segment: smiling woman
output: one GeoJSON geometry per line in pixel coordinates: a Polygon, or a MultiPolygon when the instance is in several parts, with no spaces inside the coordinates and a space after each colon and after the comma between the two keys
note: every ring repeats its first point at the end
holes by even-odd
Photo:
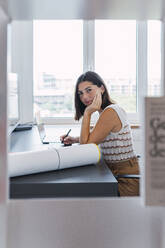
{"type": "MultiPolygon", "coordinates": [[[[61,140],[66,144],[80,142],[80,144],[85,144],[92,143],[99,144],[102,152],[103,158],[115,176],[118,176],[124,174],[139,174],[139,166],[135,151],[134,151],[132,138],[131,131],[127,117],[126,112],[117,104],[113,103],[109,95],[104,82],[100,76],[96,72],[88,71],[80,76],[77,81],[75,89],[75,111],[76,109],[75,119],[78,120],[83,117],[81,129],[80,137],[69,137],[61,136],[61,140]],[[94,128],[90,132],[90,128],[91,114],[98,111],[100,116],[94,128]]],[[[120,196],[132,196],[139,195],[139,179],[124,179],[118,178],[118,187],[120,196]]]]}
{"type": "Polygon", "coordinates": [[[84,111],[86,107],[86,105],[89,105],[93,100],[95,96],[96,92],[96,91],[100,89],[100,93],[102,94],[102,99],[101,108],[103,109],[109,105],[113,103],[114,103],[110,98],[107,88],[102,78],[97,74],[93,72],[83,73],[78,79],[77,82],[75,89],[75,106],[76,112],[75,119],[78,120],[81,118],[84,113],[84,111]],[[83,94],[82,94],[85,89],[86,93],[84,97],[83,94]]]}

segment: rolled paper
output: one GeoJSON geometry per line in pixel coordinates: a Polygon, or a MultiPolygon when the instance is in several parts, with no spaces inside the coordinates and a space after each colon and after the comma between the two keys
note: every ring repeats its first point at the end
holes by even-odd
{"type": "Polygon", "coordinates": [[[66,147],[62,147],[57,149],[53,147],[49,147],[49,148],[45,150],[20,152],[13,153],[9,153],[8,158],[9,172],[9,176],[12,177],[31,174],[47,171],[51,171],[61,169],[80,166],[97,163],[100,159],[100,151],[97,145],[93,144],[86,144],[82,145],[78,145],[66,147]]]}
{"type": "Polygon", "coordinates": [[[8,158],[9,172],[9,176],[11,177],[24,175],[37,173],[39,172],[50,171],[58,169],[59,165],[59,157],[57,151],[54,149],[45,149],[47,150],[31,151],[21,152],[9,153],[8,158]]]}
{"type": "Polygon", "coordinates": [[[100,151],[97,145],[95,144],[82,144],[84,145],[80,145],[69,147],[60,148],[56,151],[59,153],[60,165],[60,169],[63,169],[69,167],[73,167],[91,164],[95,164],[95,163],[99,162],[100,158],[100,151]]]}

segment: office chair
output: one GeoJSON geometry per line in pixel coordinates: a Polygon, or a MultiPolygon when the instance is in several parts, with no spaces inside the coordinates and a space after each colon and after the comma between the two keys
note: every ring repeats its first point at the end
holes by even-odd
{"type": "Polygon", "coordinates": [[[116,179],[121,178],[127,178],[130,179],[128,178],[133,179],[140,179],[141,177],[141,175],[137,174],[125,174],[123,175],[116,175],[115,177],[116,179]]]}

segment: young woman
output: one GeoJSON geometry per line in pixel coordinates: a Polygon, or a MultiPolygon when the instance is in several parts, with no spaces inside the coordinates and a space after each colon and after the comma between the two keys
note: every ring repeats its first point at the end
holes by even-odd
{"type": "MultiPolygon", "coordinates": [[[[101,149],[103,157],[106,163],[112,172],[116,176],[126,174],[139,174],[139,169],[138,160],[134,151],[132,138],[130,126],[127,117],[126,112],[117,104],[116,104],[111,100],[104,82],[100,76],[96,72],[88,71],[80,76],[77,81],[75,91],[75,119],[78,120],[83,117],[82,121],[80,137],[70,137],[72,136],[65,137],[65,135],[61,136],[61,140],[66,144],[70,144],[78,142],[81,144],[94,143],[99,145],[101,149]],[[90,132],[90,125],[91,115],[96,111],[100,112],[99,118],[94,128],[90,132]]],[[[139,195],[139,179],[134,179],[118,178],[118,188],[120,196],[134,196],[139,195]]]]}

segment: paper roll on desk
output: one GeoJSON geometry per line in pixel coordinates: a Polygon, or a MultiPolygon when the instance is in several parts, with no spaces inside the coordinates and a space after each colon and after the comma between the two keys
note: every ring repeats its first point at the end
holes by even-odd
{"type": "Polygon", "coordinates": [[[67,147],[63,147],[56,149],[50,146],[47,150],[31,151],[21,152],[9,153],[8,158],[9,172],[9,176],[12,177],[25,175],[37,173],[42,172],[57,170],[66,168],[75,167],[91,164],[94,164],[100,161],[100,151],[98,146],[94,144],[85,144],[83,145],[79,145],[67,147]]]}

